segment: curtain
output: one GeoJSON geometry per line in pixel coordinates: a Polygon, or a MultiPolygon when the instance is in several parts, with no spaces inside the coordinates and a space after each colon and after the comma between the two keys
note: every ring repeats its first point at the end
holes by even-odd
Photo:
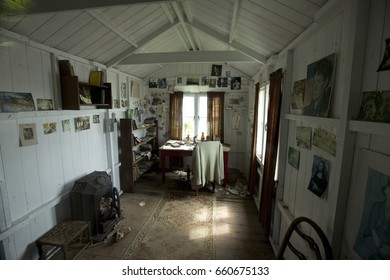
{"type": "Polygon", "coordinates": [[[169,138],[173,140],[182,140],[182,136],[183,118],[182,114],[183,100],[183,92],[174,92],[176,93],[170,95],[169,124],[169,138]]]}
{"type": "Polygon", "coordinates": [[[258,129],[258,109],[259,97],[260,85],[258,82],[255,86],[255,97],[254,118],[253,128],[252,145],[251,150],[250,165],[249,176],[248,185],[249,183],[248,191],[253,195],[255,190],[255,186],[258,182],[257,183],[258,178],[257,167],[256,150],[258,129]]]}
{"type": "Polygon", "coordinates": [[[224,141],[224,92],[207,92],[207,102],[208,106],[207,115],[207,120],[209,124],[210,132],[209,137],[210,135],[211,140],[215,140],[216,137],[220,138],[221,143],[225,142],[224,141]]]}
{"type": "Polygon", "coordinates": [[[267,117],[268,115],[267,124],[267,136],[264,167],[263,173],[262,190],[260,202],[260,207],[259,220],[263,227],[265,235],[268,236],[270,231],[272,204],[275,188],[275,182],[274,180],[276,165],[278,147],[279,133],[280,113],[282,94],[282,83],[283,73],[282,69],[278,69],[278,70],[270,74],[269,101],[267,117]]]}

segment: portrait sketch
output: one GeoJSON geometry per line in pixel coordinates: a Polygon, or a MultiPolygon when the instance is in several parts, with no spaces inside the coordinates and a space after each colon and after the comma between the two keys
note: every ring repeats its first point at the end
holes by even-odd
{"type": "Polygon", "coordinates": [[[222,65],[216,65],[214,64],[212,65],[211,76],[221,76],[222,72],[222,65]]]}
{"type": "Polygon", "coordinates": [[[38,144],[37,136],[36,131],[36,124],[19,124],[19,131],[20,145],[22,146],[26,146],[38,144]]]}
{"type": "Polygon", "coordinates": [[[313,193],[319,197],[323,197],[322,196],[327,188],[329,176],[328,178],[329,165],[329,161],[325,159],[315,155],[314,156],[312,168],[312,174],[308,187],[309,190],[313,193]]]}
{"type": "Polygon", "coordinates": [[[388,260],[390,259],[390,236],[389,232],[390,226],[390,218],[386,210],[390,207],[390,176],[380,172],[377,170],[369,167],[368,170],[366,186],[366,192],[363,211],[359,228],[354,245],[354,249],[362,259],[369,260],[377,259],[388,260]]]}
{"type": "Polygon", "coordinates": [[[241,88],[241,77],[232,77],[231,80],[231,90],[240,90],[241,88]]]}
{"type": "Polygon", "coordinates": [[[308,65],[307,70],[307,74],[305,90],[304,103],[303,114],[305,115],[319,117],[328,117],[328,113],[331,100],[333,85],[335,62],[335,54],[333,54],[308,65]]]}
{"type": "Polygon", "coordinates": [[[127,84],[123,82],[121,82],[120,85],[120,95],[121,99],[127,99],[127,84]]]}
{"type": "Polygon", "coordinates": [[[304,106],[304,97],[305,91],[306,79],[302,79],[302,80],[295,81],[294,84],[292,93],[291,98],[291,108],[295,110],[302,110],[304,106]]]}
{"type": "Polygon", "coordinates": [[[385,40],[386,45],[385,48],[384,55],[380,65],[377,71],[379,72],[380,71],[390,70],[390,38],[389,38],[385,40]]]}

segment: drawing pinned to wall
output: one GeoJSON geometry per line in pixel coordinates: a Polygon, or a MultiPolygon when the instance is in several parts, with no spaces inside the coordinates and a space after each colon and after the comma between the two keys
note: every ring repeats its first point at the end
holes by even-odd
{"type": "Polygon", "coordinates": [[[19,132],[20,146],[26,146],[38,144],[37,134],[36,131],[36,124],[19,124],[19,132]]]}
{"type": "Polygon", "coordinates": [[[314,129],[313,138],[313,145],[316,146],[325,151],[333,156],[337,155],[336,154],[336,148],[337,144],[336,137],[335,135],[325,130],[321,129],[314,129]]]}
{"type": "Polygon", "coordinates": [[[62,126],[63,132],[66,132],[71,131],[71,127],[70,120],[68,119],[60,121],[62,122],[62,126]]]}
{"type": "Polygon", "coordinates": [[[390,70],[390,38],[389,38],[385,40],[385,49],[383,58],[379,67],[377,71],[377,72],[381,71],[390,70]]]}
{"type": "Polygon", "coordinates": [[[93,123],[100,123],[100,116],[98,114],[94,114],[96,115],[93,115],[93,123]]]}
{"type": "Polygon", "coordinates": [[[90,116],[86,116],[84,117],[80,117],[74,118],[75,126],[75,131],[78,132],[85,130],[91,129],[90,128],[90,116]]]}
{"type": "Polygon", "coordinates": [[[239,111],[234,111],[232,115],[232,128],[233,130],[237,130],[240,126],[240,124],[241,116],[239,111]]]}
{"type": "Polygon", "coordinates": [[[53,103],[52,99],[37,99],[37,107],[38,111],[42,111],[53,110],[53,103]]]}
{"type": "Polygon", "coordinates": [[[43,126],[43,131],[45,135],[51,134],[57,132],[57,122],[53,122],[49,123],[44,123],[43,126]]]}
{"type": "Polygon", "coordinates": [[[211,78],[209,83],[209,87],[212,88],[216,88],[217,80],[218,79],[212,78],[211,78]]]}
{"type": "Polygon", "coordinates": [[[301,147],[305,149],[311,150],[311,141],[312,129],[311,127],[307,127],[299,126],[297,127],[296,128],[296,142],[298,147],[301,147]]]}
{"type": "Polygon", "coordinates": [[[0,92],[0,108],[2,112],[14,112],[31,111],[35,111],[35,106],[33,98],[31,93],[19,92],[0,92]]]}
{"type": "Polygon", "coordinates": [[[158,81],[158,88],[167,88],[167,83],[166,78],[159,78],[158,81]]]}
{"type": "Polygon", "coordinates": [[[370,92],[363,92],[361,104],[360,109],[358,116],[358,120],[381,122],[390,122],[390,91],[381,91],[383,92],[375,91],[370,92]]]}
{"type": "Polygon", "coordinates": [[[241,88],[241,77],[232,77],[231,80],[231,90],[240,90],[241,88]]]}
{"type": "Polygon", "coordinates": [[[333,87],[334,74],[335,62],[335,53],[328,56],[308,65],[307,68],[307,73],[305,90],[304,103],[303,113],[304,115],[320,117],[328,117],[328,113],[330,104],[333,87]]]}
{"type": "Polygon", "coordinates": [[[300,157],[300,151],[292,147],[289,147],[288,154],[288,163],[293,167],[296,169],[299,169],[300,157]]]}
{"type": "Polygon", "coordinates": [[[222,72],[222,65],[217,65],[213,64],[212,67],[211,72],[211,76],[221,76],[222,72]]]}
{"type": "Polygon", "coordinates": [[[328,181],[329,177],[328,178],[329,170],[329,161],[321,157],[314,155],[313,163],[312,168],[312,174],[308,187],[309,190],[313,193],[319,197],[322,197],[323,193],[324,193],[328,185],[328,181]]]}
{"type": "Polygon", "coordinates": [[[140,96],[140,83],[135,81],[132,81],[131,84],[131,96],[134,97],[139,98],[140,96]]]}
{"type": "Polygon", "coordinates": [[[305,91],[306,79],[302,79],[294,82],[293,90],[291,96],[291,108],[295,110],[302,110],[304,107],[304,97],[305,91]]]}
{"type": "Polygon", "coordinates": [[[390,226],[390,220],[388,212],[390,208],[390,176],[379,171],[369,167],[367,176],[364,206],[359,229],[353,248],[359,255],[362,259],[369,260],[379,259],[386,260],[390,260],[390,236],[389,232],[390,226]]]}
{"type": "Polygon", "coordinates": [[[120,85],[120,98],[123,99],[127,99],[127,84],[125,82],[121,82],[120,85]]]}

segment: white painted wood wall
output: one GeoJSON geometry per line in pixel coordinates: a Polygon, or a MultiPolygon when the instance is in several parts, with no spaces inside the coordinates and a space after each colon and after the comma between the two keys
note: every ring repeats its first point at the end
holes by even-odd
{"type": "MultiPolygon", "coordinates": [[[[0,113],[0,252],[5,252],[0,257],[8,259],[37,259],[35,240],[58,223],[70,217],[68,193],[77,179],[95,170],[106,171],[112,176],[113,185],[120,190],[119,174],[118,135],[116,125],[114,132],[106,133],[104,122],[112,117],[114,112],[118,121],[126,115],[126,109],[96,110],[64,111],[60,110],[13,113],[0,113]],[[35,123],[38,141],[38,145],[19,147],[19,124],[35,123]],[[75,133],[74,117],[90,116],[91,129],[75,133]],[[47,135],[43,134],[43,124],[48,122],[57,122],[57,132],[47,135]],[[63,132],[61,121],[69,118],[71,125],[71,131],[63,132]],[[100,115],[100,123],[94,124],[91,117],[96,114],[100,115]]],[[[122,74],[113,70],[107,70],[86,61],[61,53],[51,52],[29,42],[22,42],[6,37],[0,36],[0,91],[19,92],[31,92],[35,103],[37,98],[53,99],[57,110],[60,102],[58,59],[69,59],[73,65],[75,73],[81,81],[87,82],[91,70],[105,70],[108,82],[112,83],[113,98],[119,98],[118,82],[122,74]]]]}

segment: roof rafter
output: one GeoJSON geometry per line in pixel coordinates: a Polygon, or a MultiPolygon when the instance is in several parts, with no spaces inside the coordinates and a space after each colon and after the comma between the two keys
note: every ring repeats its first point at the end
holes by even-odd
{"type": "Polygon", "coordinates": [[[182,12],[178,4],[179,3],[173,2],[171,3],[177,16],[184,31],[189,42],[191,46],[192,50],[196,50],[197,48],[194,43],[192,39],[191,35],[188,30],[186,24],[186,23],[182,14],[182,12]]]}
{"type": "Polygon", "coordinates": [[[235,0],[234,5],[232,16],[232,19],[230,32],[229,39],[229,43],[232,43],[233,41],[235,31],[237,20],[237,16],[240,3],[240,0],[235,0]]]}

